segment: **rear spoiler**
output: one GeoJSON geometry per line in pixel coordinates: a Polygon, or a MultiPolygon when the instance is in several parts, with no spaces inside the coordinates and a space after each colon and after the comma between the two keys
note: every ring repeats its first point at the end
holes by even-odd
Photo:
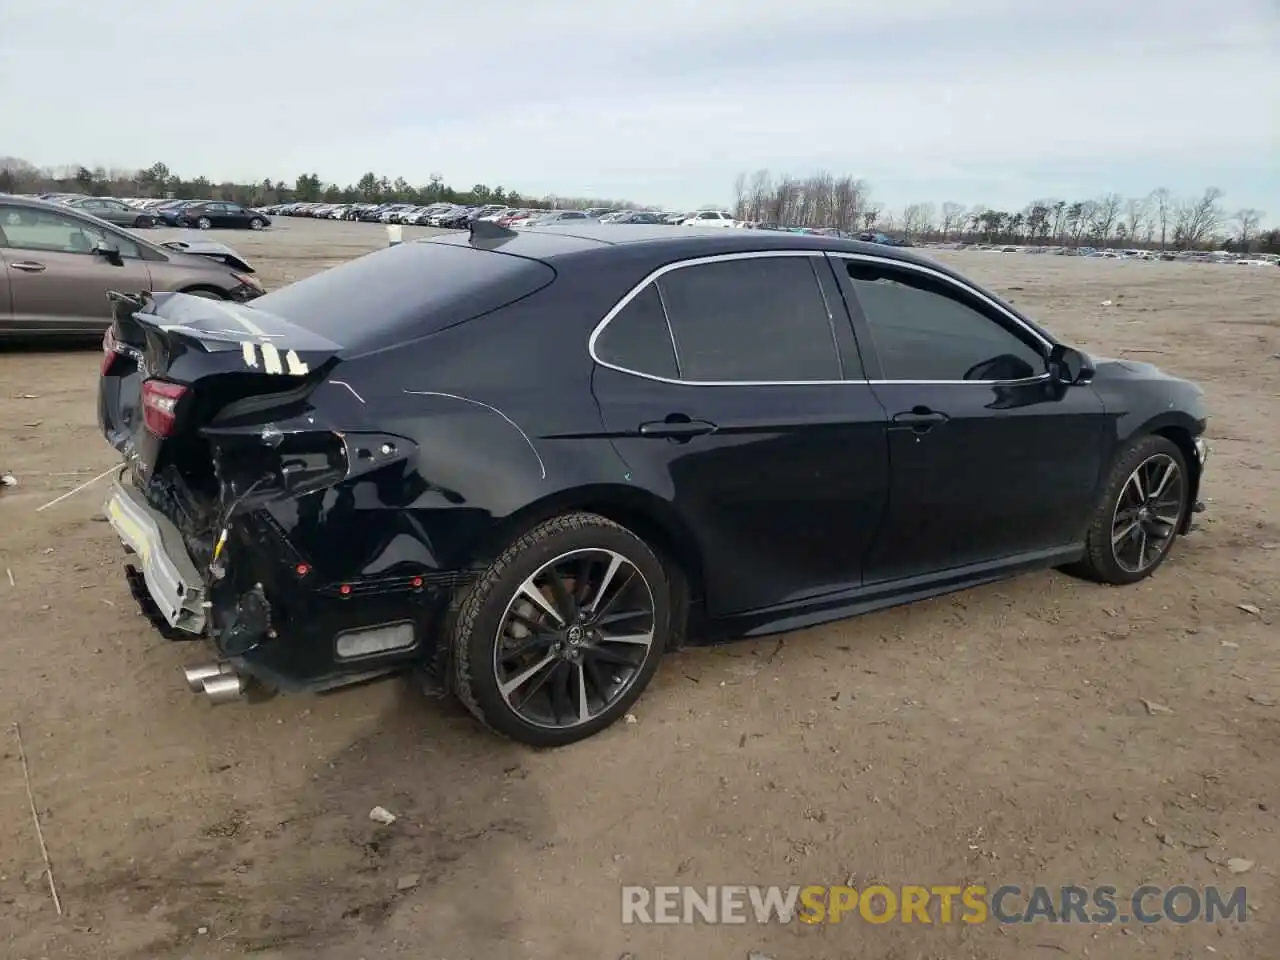
{"type": "Polygon", "coordinates": [[[254,309],[248,305],[179,293],[124,293],[111,290],[108,294],[116,320],[130,321],[161,337],[177,339],[208,354],[240,352],[244,368],[254,372],[303,376],[338,359],[342,346],[273,314],[254,309]]]}

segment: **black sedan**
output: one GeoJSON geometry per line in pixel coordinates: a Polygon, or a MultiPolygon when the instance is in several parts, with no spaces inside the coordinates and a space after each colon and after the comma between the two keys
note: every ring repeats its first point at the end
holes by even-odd
{"type": "Polygon", "coordinates": [[[127,460],[108,495],[105,512],[129,552],[128,579],[143,609],[166,637],[205,640],[214,659],[187,672],[187,683],[216,700],[235,699],[249,687],[316,691],[403,670],[453,692],[490,728],[531,745],[563,745],[591,735],[622,717],[657,670],[661,653],[686,644],[797,628],[1054,566],[1100,582],[1128,585],[1152,575],[1192,525],[1206,456],[1203,391],[1145,363],[1091,357],[1063,343],[1012,306],[951,270],[894,248],[808,235],[580,223],[518,232],[478,222],[469,232],[403,243],[298,282],[243,306],[161,294],[118,308],[110,340],[117,354],[100,381],[103,433],[127,460]]]}
{"type": "Polygon", "coordinates": [[[200,229],[223,228],[233,228],[259,230],[271,224],[265,213],[230,202],[214,201],[201,201],[187,204],[177,211],[176,218],[181,225],[200,229]]]}

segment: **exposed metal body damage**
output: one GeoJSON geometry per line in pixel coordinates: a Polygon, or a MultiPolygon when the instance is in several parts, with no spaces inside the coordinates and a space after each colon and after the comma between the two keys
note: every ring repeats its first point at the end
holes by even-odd
{"type": "Polygon", "coordinates": [[[181,253],[206,257],[217,260],[240,272],[252,274],[254,270],[247,260],[230,246],[217,241],[199,240],[169,240],[158,245],[181,253]]]}

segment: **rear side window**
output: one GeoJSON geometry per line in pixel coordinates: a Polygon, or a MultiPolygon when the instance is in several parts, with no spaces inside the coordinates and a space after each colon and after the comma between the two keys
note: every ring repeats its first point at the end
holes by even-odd
{"type": "Polygon", "coordinates": [[[294,283],[250,302],[249,307],[272,313],[347,348],[372,350],[424,336],[502,307],[551,284],[556,274],[550,266],[535,260],[459,245],[414,241],[369,254],[294,283]]]}
{"type": "Polygon", "coordinates": [[[656,287],[650,283],[620,311],[605,327],[595,345],[596,354],[601,361],[627,370],[670,379],[678,379],[679,373],[674,348],[661,301],[656,287]]]}
{"type": "Polygon", "coordinates": [[[838,349],[826,304],[808,257],[765,256],[697,264],[671,271],[657,280],[674,339],[682,380],[699,382],[736,381],[773,382],[839,381],[843,379],[838,349]]]}

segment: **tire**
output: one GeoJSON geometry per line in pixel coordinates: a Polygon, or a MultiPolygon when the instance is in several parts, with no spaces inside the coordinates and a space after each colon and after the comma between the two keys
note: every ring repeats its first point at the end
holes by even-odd
{"type": "Polygon", "coordinates": [[[252,218],[249,223],[250,230],[261,230],[265,225],[263,221],[259,218],[252,218]]]}
{"type": "Polygon", "coordinates": [[[452,688],[465,707],[493,732],[534,747],[564,746],[591,737],[622,717],[654,676],[671,632],[672,603],[668,575],[654,551],[630,531],[600,516],[588,513],[572,513],[548,520],[516,539],[456,601],[448,618],[452,688]],[[521,586],[547,576],[545,570],[558,563],[559,568],[585,571],[560,586],[585,594],[569,605],[583,610],[585,621],[557,617],[558,623],[546,611],[556,606],[545,588],[534,586],[546,601],[538,611],[521,586]],[[624,620],[633,626],[592,625],[592,606],[608,621],[624,620]],[[512,644],[529,648],[524,660],[511,657],[512,644]],[[648,603],[650,616],[627,613],[648,603]],[[607,581],[603,596],[592,596],[601,580],[607,581]],[[533,620],[540,621],[537,634],[524,626],[533,620]],[[509,689],[519,676],[529,676],[527,683],[509,689]],[[553,646],[540,638],[553,635],[559,638],[553,646]],[[651,625],[647,647],[639,642],[651,625]],[[618,629],[640,631],[624,638],[618,629]],[[524,629],[524,636],[511,636],[516,627],[524,629]],[[589,707],[581,710],[584,693],[589,707]],[[508,654],[499,662],[498,650],[508,654]],[[571,639],[576,628],[580,641],[571,639]]]}
{"type": "Polygon", "coordinates": [[[212,224],[210,219],[206,217],[199,217],[196,222],[197,227],[202,230],[207,230],[211,228],[212,224]]]}
{"type": "Polygon", "coordinates": [[[208,289],[201,288],[181,291],[188,295],[201,298],[215,300],[226,300],[227,298],[218,292],[208,289]]]}
{"type": "Polygon", "coordinates": [[[1175,443],[1162,436],[1148,435],[1134,440],[1115,460],[1087,529],[1085,555],[1079,562],[1067,568],[1069,572],[1100,583],[1127,585],[1147,578],[1161,566],[1171,552],[1189,508],[1190,479],[1185,457],[1175,443]],[[1155,499],[1155,511],[1150,504],[1143,510],[1137,506],[1139,492],[1150,493],[1153,487],[1159,487],[1163,471],[1170,464],[1177,468],[1177,475],[1166,482],[1164,495],[1155,499]],[[1138,527],[1113,546],[1117,534],[1129,529],[1129,512],[1137,510],[1132,520],[1138,527]],[[1140,467],[1144,470],[1136,489],[1132,482],[1140,467]],[[1134,563],[1135,544],[1143,559],[1141,564],[1134,563]],[[1169,493],[1177,483],[1177,497],[1169,493]],[[1171,525],[1160,517],[1173,521],[1171,525]]]}
{"type": "Polygon", "coordinates": [[[145,229],[155,227],[155,221],[149,217],[140,217],[135,221],[134,228],[145,229]]]}

